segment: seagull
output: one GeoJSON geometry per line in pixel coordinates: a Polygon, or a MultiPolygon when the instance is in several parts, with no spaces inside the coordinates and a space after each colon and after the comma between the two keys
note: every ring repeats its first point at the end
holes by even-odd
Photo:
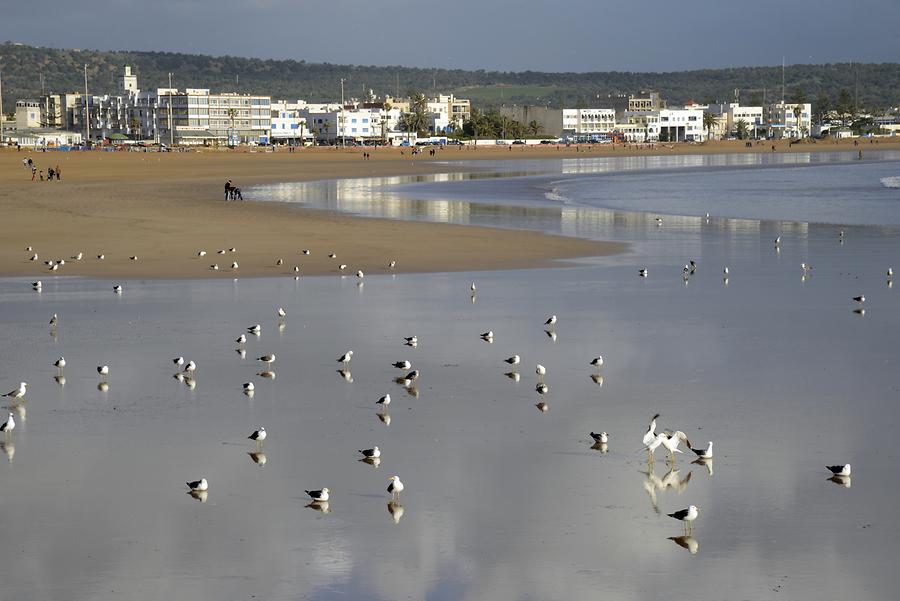
{"type": "Polygon", "coordinates": [[[691,444],[689,440],[683,432],[679,430],[672,433],[666,432],[666,438],[661,442],[667,449],[673,460],[676,453],[684,453],[678,447],[680,442],[684,442],[691,448],[691,444]]]}
{"type": "Polygon", "coordinates": [[[138,260],[138,256],[134,255],[136,256],[131,256],[128,258],[132,261],[136,261],[138,260]]]}
{"type": "Polygon", "coordinates": [[[590,435],[596,443],[604,444],[608,443],[608,434],[605,432],[596,433],[591,431],[590,435]]]}
{"type": "Polygon", "coordinates": [[[304,249],[300,252],[303,252],[301,253],[308,256],[309,254],[310,256],[310,250],[308,249],[304,249]]]}
{"type": "Polygon", "coordinates": [[[257,442],[263,442],[267,437],[267,433],[265,427],[260,427],[259,429],[254,431],[251,435],[248,436],[248,439],[253,440],[257,442]]]}
{"type": "Polygon", "coordinates": [[[406,345],[411,346],[417,346],[418,341],[417,336],[413,336],[404,338],[405,342],[406,345]]]}
{"type": "Polygon", "coordinates": [[[275,355],[273,352],[272,354],[264,355],[257,358],[257,361],[263,362],[267,364],[272,364],[275,360],[275,355]]]}
{"type": "Polygon", "coordinates": [[[283,260],[284,259],[280,258],[276,260],[276,266],[280,266],[283,265],[283,260]]]}
{"type": "Polygon", "coordinates": [[[229,252],[232,253],[236,253],[236,248],[232,247],[233,248],[229,248],[229,252]]]}
{"type": "Polygon", "coordinates": [[[662,217],[657,217],[656,220],[656,225],[662,225],[663,219],[662,221],[662,217]]]}
{"type": "Polygon", "coordinates": [[[388,265],[389,269],[393,270],[394,269],[396,265],[396,261],[395,260],[391,260],[388,265]]]}
{"type": "Polygon", "coordinates": [[[535,391],[539,394],[546,394],[550,391],[550,387],[545,384],[542,382],[538,382],[536,386],[534,387],[535,391]]]}
{"type": "Polygon", "coordinates": [[[893,272],[892,267],[889,267],[886,274],[888,278],[891,278],[893,276],[893,272]]]}
{"type": "Polygon", "coordinates": [[[865,300],[865,296],[861,295],[859,296],[857,296],[853,297],[853,300],[858,303],[864,303],[866,299],[865,300]]]}
{"type": "Polygon", "coordinates": [[[50,327],[55,327],[58,323],[59,319],[58,318],[58,314],[54,313],[51,318],[49,322],[50,327]]]}
{"type": "Polygon", "coordinates": [[[231,269],[238,269],[239,267],[239,266],[238,262],[232,262],[231,267],[231,269]]]}
{"type": "Polygon", "coordinates": [[[196,370],[197,366],[195,362],[192,360],[187,363],[187,364],[184,369],[183,372],[189,374],[193,374],[196,370]]]}
{"type": "Polygon", "coordinates": [[[699,514],[699,507],[692,505],[687,508],[667,515],[684,523],[686,527],[691,526],[694,520],[696,520],[699,514]]]}
{"type": "Polygon", "coordinates": [[[476,285],[474,281],[470,283],[470,291],[473,293],[477,292],[476,291],[476,285]]]}
{"type": "Polygon", "coordinates": [[[386,406],[390,404],[391,403],[391,399],[390,394],[386,394],[377,400],[376,404],[380,404],[386,406]]]}
{"type": "Polygon", "coordinates": [[[725,265],[723,272],[726,277],[729,273],[729,268],[726,266],[725,265]]]}
{"type": "Polygon", "coordinates": [[[651,440],[646,446],[649,454],[649,458],[651,462],[656,449],[668,438],[666,434],[661,432],[654,436],[651,440]]]}
{"type": "Polygon", "coordinates": [[[286,317],[286,312],[284,308],[283,307],[279,307],[276,311],[277,316],[282,319],[286,317]]]}
{"type": "Polygon", "coordinates": [[[246,339],[247,339],[245,334],[241,334],[235,341],[236,343],[240,345],[244,345],[246,343],[246,339]]]}
{"type": "Polygon", "coordinates": [[[210,267],[211,270],[218,270],[219,268],[217,264],[211,264],[210,267]]]}
{"type": "Polygon", "coordinates": [[[483,332],[480,336],[483,340],[488,342],[492,342],[493,338],[493,333],[492,331],[483,332]]]}
{"type": "Polygon", "coordinates": [[[201,478],[200,480],[196,481],[187,482],[186,484],[191,492],[205,492],[209,490],[209,484],[205,478],[201,478]]]}
{"type": "Polygon", "coordinates": [[[400,480],[398,476],[391,476],[389,479],[389,484],[387,488],[387,492],[391,493],[393,498],[399,498],[399,495],[405,488],[403,484],[400,480]]]}
{"type": "Polygon", "coordinates": [[[353,350],[348,350],[345,354],[341,355],[337,360],[337,362],[347,365],[351,362],[353,355],[353,350]]]}
{"type": "Polygon", "coordinates": [[[105,255],[104,254],[100,254],[98,255],[97,256],[97,260],[103,260],[105,259],[105,255]]]}
{"type": "Polygon", "coordinates": [[[42,286],[42,282],[39,280],[31,283],[32,287],[35,290],[41,290],[42,286]]]}
{"type": "Polygon", "coordinates": [[[317,503],[324,503],[329,501],[330,495],[330,489],[327,487],[325,487],[320,490],[305,490],[306,494],[308,494],[313,501],[317,503]]]}
{"type": "Polygon", "coordinates": [[[380,458],[381,454],[380,450],[378,446],[374,446],[373,448],[368,449],[358,450],[358,452],[362,454],[364,458],[369,459],[375,459],[380,458]]]}
{"type": "Polygon", "coordinates": [[[806,263],[801,263],[800,265],[802,270],[806,273],[807,273],[812,269],[811,265],[810,265],[806,263]]]}
{"type": "Polygon", "coordinates": [[[519,365],[521,360],[519,355],[514,355],[503,360],[505,362],[510,365],[519,365]]]}
{"type": "Polygon", "coordinates": [[[53,365],[58,368],[58,369],[61,373],[66,365],[66,361],[64,357],[60,356],[57,361],[54,362],[53,365]]]}
{"type": "Polygon", "coordinates": [[[3,396],[13,399],[19,399],[24,397],[26,393],[26,389],[28,385],[26,382],[21,382],[18,388],[11,391],[3,396]]]}
{"type": "Polygon", "coordinates": [[[336,253],[332,252],[333,253],[330,253],[329,252],[328,257],[332,259],[338,258],[337,257],[336,253]]]}
{"type": "Polygon", "coordinates": [[[536,367],[535,372],[538,376],[540,382],[543,382],[543,378],[546,374],[547,370],[546,369],[543,365],[537,363],[536,367]]]}
{"type": "Polygon", "coordinates": [[[402,361],[394,362],[393,367],[400,369],[407,369],[407,370],[411,368],[411,364],[408,360],[404,360],[402,361]]]}
{"type": "Polygon", "coordinates": [[[197,254],[198,257],[202,257],[206,256],[207,252],[204,250],[200,250],[197,254]]]}
{"type": "Polygon", "coordinates": [[[30,261],[37,261],[39,257],[39,255],[38,254],[34,254],[30,259],[30,261]]]}
{"type": "Polygon", "coordinates": [[[11,431],[15,429],[16,424],[12,411],[8,415],[8,420],[0,426],[0,432],[7,434],[11,432],[11,431]]]}
{"type": "Polygon", "coordinates": [[[690,272],[690,268],[689,265],[685,264],[683,267],[683,268],[682,272],[684,276],[688,276],[690,272]]]}
{"type": "Polygon", "coordinates": [[[557,316],[555,315],[551,315],[544,323],[545,326],[552,326],[556,324],[557,320],[557,316]]]}
{"type": "Polygon", "coordinates": [[[97,366],[97,372],[101,378],[102,379],[108,376],[109,372],[109,368],[107,365],[97,366]]]}
{"type": "Polygon", "coordinates": [[[413,370],[411,371],[405,375],[404,380],[407,380],[411,382],[414,382],[418,380],[420,374],[419,370],[413,370]]]}
{"type": "Polygon", "coordinates": [[[364,277],[364,273],[362,270],[358,270],[356,274],[357,278],[359,279],[363,279],[364,277]]]}
{"type": "Polygon", "coordinates": [[[346,270],[347,266],[347,264],[340,264],[339,266],[339,270],[342,271],[346,270]]]}
{"type": "Polygon", "coordinates": [[[648,269],[646,268],[643,268],[639,269],[639,276],[642,277],[647,277],[648,275],[648,269]]]}
{"type": "Polygon", "coordinates": [[[260,324],[256,324],[252,326],[247,328],[247,331],[252,334],[258,335],[261,331],[261,327],[260,324]]]}
{"type": "Polygon", "coordinates": [[[595,367],[598,368],[602,367],[604,363],[604,360],[602,356],[599,356],[595,358],[590,362],[590,365],[595,367]]]}
{"type": "Polygon", "coordinates": [[[713,442],[709,441],[706,449],[690,448],[696,455],[700,459],[711,459],[713,456],[713,442]]]}
{"type": "Polygon", "coordinates": [[[174,365],[177,367],[181,367],[185,362],[185,360],[183,356],[178,356],[172,360],[174,365]]]}
{"type": "Polygon", "coordinates": [[[33,251],[33,247],[31,246],[27,246],[25,250],[27,251],[25,252],[31,252],[33,251]]]}
{"type": "Polygon", "coordinates": [[[115,285],[113,288],[114,293],[118,294],[122,294],[123,290],[123,289],[122,285],[115,285]]]}
{"type": "Polygon", "coordinates": [[[243,385],[243,391],[247,393],[252,393],[255,389],[253,382],[245,382],[243,385]]]}
{"type": "Polygon", "coordinates": [[[781,236],[779,236],[774,240],[774,244],[777,246],[780,245],[781,240],[781,236]]]}
{"type": "Polygon", "coordinates": [[[844,465],[825,466],[831,471],[833,475],[838,476],[851,476],[851,464],[846,464],[844,465]]]}
{"type": "Polygon", "coordinates": [[[656,421],[661,415],[657,413],[652,417],[647,431],[644,435],[642,441],[645,447],[649,446],[654,440],[656,437],[655,429],[656,431],[656,421]]]}

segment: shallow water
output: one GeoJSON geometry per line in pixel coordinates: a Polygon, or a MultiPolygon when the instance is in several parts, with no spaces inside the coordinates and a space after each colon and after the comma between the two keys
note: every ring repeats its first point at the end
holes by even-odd
{"type": "Polygon", "coordinates": [[[891,228],[851,227],[841,243],[833,226],[712,218],[668,218],[658,227],[651,216],[613,211],[557,221],[538,211],[484,207],[514,225],[554,223],[571,235],[607,233],[636,242],[631,252],[555,269],[466,274],[368,275],[360,288],[353,277],[159,282],[126,281],[124,295],[113,295],[110,281],[45,277],[43,292],[34,293],[25,279],[0,279],[0,385],[12,389],[22,378],[31,384],[24,414],[0,453],[0,575],[4,598],[17,599],[433,599],[691,598],[892,599],[900,582],[895,565],[898,448],[888,432],[898,417],[898,292],[884,275],[888,265],[900,266],[900,247],[891,228]],[[715,458],[709,469],[680,454],[674,474],[659,451],[650,476],[639,439],[652,413],[661,412],[660,426],[684,430],[696,447],[715,440],[715,458]],[[702,508],[693,533],[696,555],[669,539],[682,535],[681,524],[664,515],[691,505],[702,508]],[[422,373],[415,398],[393,381],[400,359],[409,359],[422,373]],[[176,354],[199,363],[193,390],[171,377],[176,354]],[[264,467],[252,460],[255,444],[245,438],[259,424],[269,429],[264,467]],[[308,508],[304,490],[331,487],[330,514],[308,508]],[[388,513],[387,476],[403,477],[402,512],[388,513]],[[853,463],[850,488],[829,482],[825,464],[853,463]],[[231,341],[255,322],[264,328],[241,359],[231,341]],[[187,496],[184,482],[204,476],[211,482],[205,504],[187,496]],[[379,468],[359,462],[357,450],[378,444],[384,453],[379,468]],[[276,380],[255,377],[263,367],[253,358],[274,351],[276,380]],[[352,347],[351,382],[337,373],[336,357],[352,347]],[[375,399],[391,393],[390,426],[377,418],[375,399]],[[507,378],[504,357],[521,354],[520,382],[507,378]],[[611,433],[607,453],[591,449],[591,430],[611,433]],[[537,362],[548,367],[546,396],[535,392],[537,362]],[[110,365],[109,390],[99,391],[95,365],[110,365]],[[52,360],[67,356],[65,386],[56,383],[52,360]],[[559,315],[555,340],[541,326],[550,312],[559,315]],[[700,267],[685,284],[680,266],[691,257],[700,267]],[[588,361],[603,354],[602,387],[588,361]],[[856,294],[866,294],[866,315],[854,314],[856,294]],[[281,304],[289,313],[281,332],[273,310],[281,304]],[[253,399],[241,394],[241,382],[257,383],[253,399]],[[46,320],[56,311],[61,323],[52,335],[46,320]],[[420,345],[409,349],[401,339],[416,334],[420,345]],[[478,338],[488,328],[496,334],[491,345],[478,338]],[[468,289],[473,278],[479,291],[473,304],[468,289]],[[804,280],[799,262],[814,265],[804,280]]]}

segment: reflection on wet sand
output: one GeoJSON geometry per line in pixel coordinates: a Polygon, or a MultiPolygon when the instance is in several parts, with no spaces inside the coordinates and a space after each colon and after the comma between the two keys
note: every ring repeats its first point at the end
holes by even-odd
{"type": "Polygon", "coordinates": [[[826,480],[829,481],[840,486],[847,488],[851,488],[851,476],[834,475],[826,480]]]}
{"type": "Polygon", "coordinates": [[[307,508],[327,514],[327,513],[331,513],[330,502],[328,501],[313,501],[304,506],[307,508]]]}
{"type": "Polygon", "coordinates": [[[209,491],[191,490],[186,493],[193,498],[201,503],[206,503],[208,499],[209,491]]]}
{"type": "Polygon", "coordinates": [[[667,539],[674,542],[681,547],[689,551],[693,555],[697,554],[699,550],[699,543],[692,535],[684,535],[682,536],[670,537],[667,539]]]}
{"type": "Polygon", "coordinates": [[[262,467],[266,465],[268,460],[266,452],[260,451],[254,452],[248,452],[247,455],[249,456],[253,463],[262,467]]]}
{"type": "Polygon", "coordinates": [[[391,500],[387,502],[387,507],[388,511],[392,518],[395,524],[398,524],[403,515],[405,511],[403,505],[399,501],[395,500],[391,500]]]}

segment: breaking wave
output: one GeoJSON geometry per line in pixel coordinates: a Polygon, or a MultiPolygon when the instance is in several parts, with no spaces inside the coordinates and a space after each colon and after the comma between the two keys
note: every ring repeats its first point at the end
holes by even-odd
{"type": "Polygon", "coordinates": [[[900,176],[892,176],[890,177],[885,177],[880,179],[883,186],[887,188],[900,188],[900,176]]]}

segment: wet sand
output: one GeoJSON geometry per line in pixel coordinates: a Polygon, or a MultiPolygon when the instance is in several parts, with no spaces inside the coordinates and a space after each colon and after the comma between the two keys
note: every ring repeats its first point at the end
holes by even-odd
{"type": "MultiPolygon", "coordinates": [[[[589,147],[508,147],[440,150],[433,160],[424,153],[414,157],[398,148],[371,150],[372,159],[364,162],[361,149],[304,149],[298,152],[199,151],[188,153],[33,153],[0,150],[0,209],[6,233],[0,240],[0,276],[37,276],[49,273],[41,261],[48,259],[66,259],[67,265],[53,274],[104,277],[183,278],[290,275],[297,264],[305,276],[335,272],[338,263],[347,263],[349,271],[384,272],[390,260],[396,260],[399,272],[462,271],[549,266],[557,260],[622,252],[624,245],[546,235],[440,224],[406,223],[303,210],[277,203],[224,203],[223,182],[229,178],[243,188],[256,183],[434,173],[461,170],[451,161],[606,156],[748,152],[741,141],[698,145],[657,145],[653,148],[589,147]],[[40,169],[60,165],[62,182],[32,182],[20,160],[31,155],[40,169]],[[26,246],[32,246],[41,260],[30,262],[26,246]],[[219,258],[215,251],[233,247],[239,251],[219,258]],[[85,253],[82,262],[68,260],[79,252],[85,253]],[[326,259],[331,251],[339,253],[337,261],[326,259]],[[309,258],[299,253],[304,247],[313,251],[309,258]],[[202,259],[195,256],[201,248],[209,253],[202,259]],[[240,264],[236,272],[229,268],[233,260],[240,264]],[[285,261],[280,268],[275,263],[279,257],[285,261]],[[102,252],[105,261],[94,258],[102,252]]],[[[852,143],[795,144],[793,150],[805,152],[853,148],[852,143]]],[[[871,144],[872,149],[897,148],[900,144],[871,144]]],[[[758,145],[752,151],[771,152],[770,145],[758,145]]],[[[787,143],[779,144],[777,152],[789,151],[787,143]]]]}

